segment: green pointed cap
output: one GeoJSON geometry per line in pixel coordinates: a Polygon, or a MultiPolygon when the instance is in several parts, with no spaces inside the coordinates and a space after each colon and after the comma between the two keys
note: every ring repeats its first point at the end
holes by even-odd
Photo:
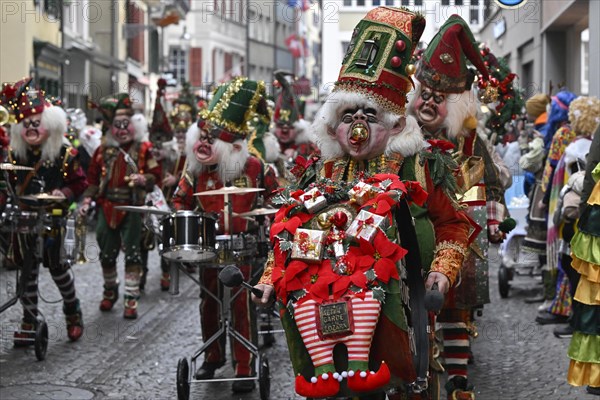
{"type": "Polygon", "coordinates": [[[292,125],[300,119],[302,119],[302,115],[300,111],[300,102],[296,96],[290,83],[287,81],[286,76],[293,76],[293,74],[285,71],[275,71],[275,78],[281,87],[281,91],[277,99],[273,116],[274,122],[279,125],[292,125]]]}
{"type": "Polygon", "coordinates": [[[199,127],[208,130],[215,137],[228,142],[246,138],[252,128],[251,121],[256,113],[264,114],[266,109],[265,90],[265,84],[261,81],[255,81],[242,77],[238,77],[216,88],[207,109],[200,111],[199,127]]]}
{"type": "Polygon", "coordinates": [[[484,80],[489,80],[489,75],[472,33],[467,23],[458,15],[454,14],[446,21],[432,40],[423,54],[415,76],[422,84],[434,90],[449,93],[461,93],[465,91],[469,75],[467,71],[467,59],[475,66],[481,74],[484,80]]]}

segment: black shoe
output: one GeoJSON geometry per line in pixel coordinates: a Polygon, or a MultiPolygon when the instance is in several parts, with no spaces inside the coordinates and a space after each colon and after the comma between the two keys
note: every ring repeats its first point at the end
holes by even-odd
{"type": "MultiPolygon", "coordinates": [[[[232,391],[235,393],[245,393],[253,391],[255,388],[255,381],[253,380],[242,380],[238,381],[234,381],[232,384],[232,391]]],[[[247,378],[244,376],[236,376],[236,378],[247,378]]]]}
{"type": "Polygon", "coordinates": [[[568,322],[568,317],[566,316],[562,316],[556,315],[546,311],[540,311],[537,316],[535,320],[538,323],[542,325],[551,324],[563,324],[568,322]]]}
{"type": "Polygon", "coordinates": [[[215,372],[218,368],[224,365],[224,363],[206,362],[206,360],[196,372],[194,376],[196,380],[203,380],[210,379],[214,378],[215,372]]]}
{"type": "Polygon", "coordinates": [[[600,396],[600,387],[597,387],[589,386],[589,384],[586,388],[586,392],[593,395],[600,396]]]}
{"type": "Polygon", "coordinates": [[[571,338],[573,335],[574,330],[569,323],[568,325],[561,326],[554,328],[553,333],[557,338],[571,338]]]}

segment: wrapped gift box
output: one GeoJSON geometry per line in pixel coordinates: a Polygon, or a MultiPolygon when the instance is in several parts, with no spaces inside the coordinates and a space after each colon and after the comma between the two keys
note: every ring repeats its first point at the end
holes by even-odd
{"type": "Polygon", "coordinates": [[[345,255],[346,251],[345,250],[343,241],[346,237],[346,232],[342,230],[332,227],[327,237],[327,242],[331,247],[330,252],[336,257],[334,258],[339,258],[345,255]]]}
{"type": "Polygon", "coordinates": [[[307,261],[321,261],[326,233],[325,231],[297,228],[294,238],[291,257],[295,259],[307,261]]]}
{"type": "Polygon", "coordinates": [[[370,242],[374,240],[375,236],[379,229],[385,229],[385,217],[371,213],[365,210],[361,210],[346,232],[347,236],[355,240],[362,238],[370,242]]]}
{"type": "Polygon", "coordinates": [[[348,191],[350,198],[354,200],[357,204],[362,205],[369,201],[377,196],[382,190],[371,185],[361,181],[356,184],[353,188],[348,191]]]}
{"type": "Polygon", "coordinates": [[[312,189],[303,194],[302,197],[303,203],[306,209],[312,214],[314,214],[321,210],[327,206],[327,201],[318,188],[312,188],[312,189]]]}

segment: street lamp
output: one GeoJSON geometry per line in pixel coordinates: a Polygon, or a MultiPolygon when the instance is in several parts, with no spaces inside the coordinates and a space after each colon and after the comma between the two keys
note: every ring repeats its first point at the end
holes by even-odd
{"type": "Polygon", "coordinates": [[[186,66],[185,71],[185,75],[184,80],[187,81],[189,80],[190,56],[189,52],[191,45],[191,35],[187,31],[187,27],[184,25],[182,34],[179,39],[180,39],[180,43],[183,53],[186,66]]]}

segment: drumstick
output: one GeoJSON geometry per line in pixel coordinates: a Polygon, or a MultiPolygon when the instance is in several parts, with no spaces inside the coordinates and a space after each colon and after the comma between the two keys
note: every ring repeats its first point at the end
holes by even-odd
{"type": "Polygon", "coordinates": [[[258,298],[262,298],[263,294],[263,291],[250,285],[244,280],[243,275],[240,269],[233,265],[228,265],[219,273],[218,278],[225,286],[230,287],[235,287],[240,285],[249,290],[258,298]]]}

